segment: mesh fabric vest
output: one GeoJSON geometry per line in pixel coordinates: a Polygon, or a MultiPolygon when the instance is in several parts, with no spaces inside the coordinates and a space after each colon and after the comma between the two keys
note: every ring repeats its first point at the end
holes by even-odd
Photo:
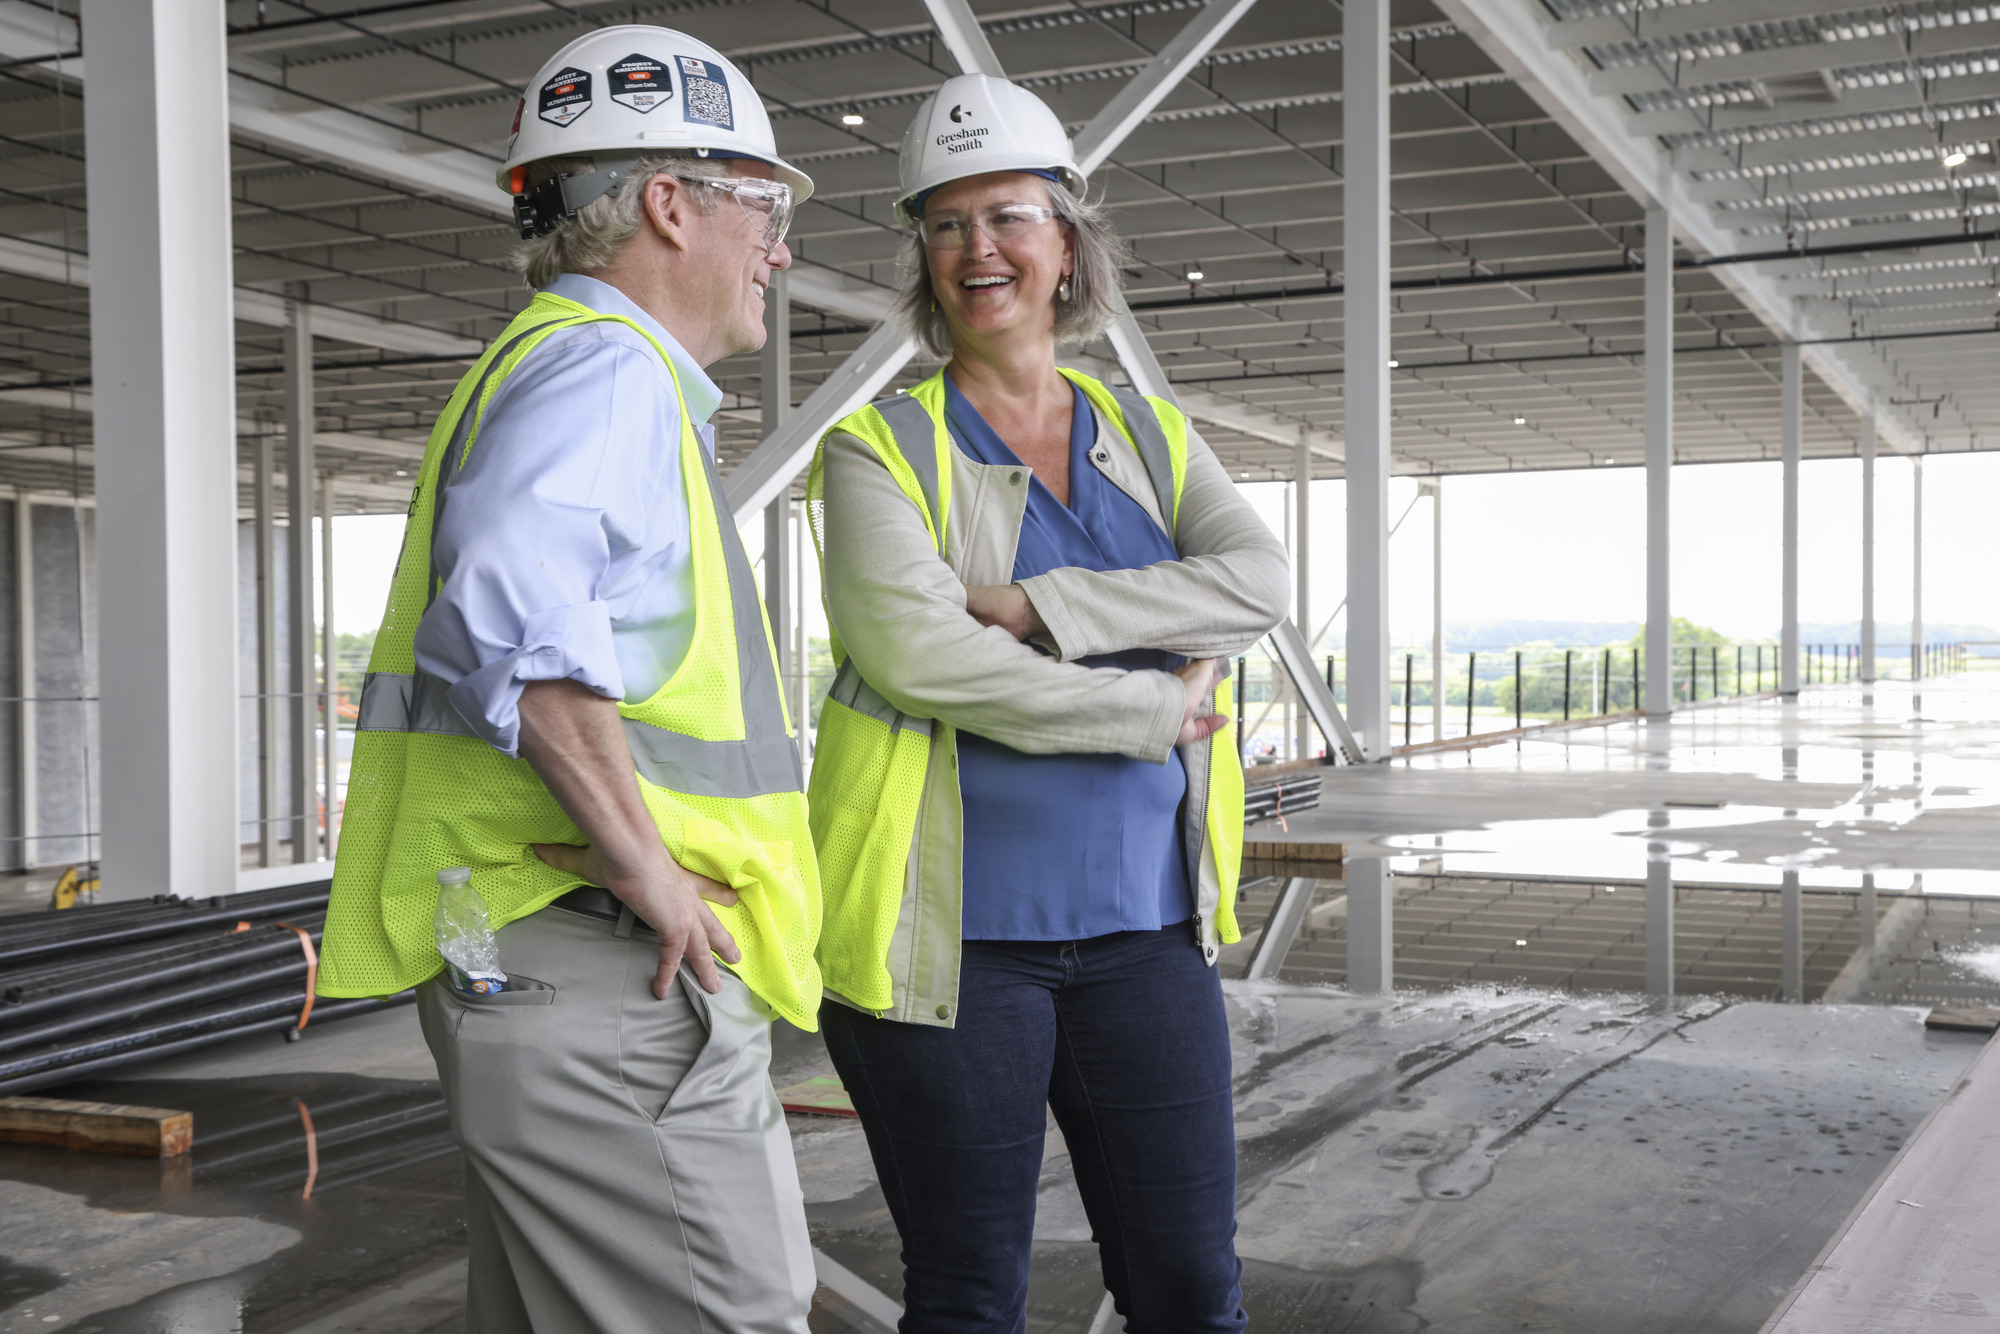
{"type": "MultiPolygon", "coordinates": [[[[872,692],[844,692],[839,677],[821,712],[814,753],[811,818],[827,905],[819,958],[828,990],[863,1008],[886,1012],[894,1004],[898,981],[891,956],[919,834],[920,816],[934,737],[930,721],[901,715],[872,692]]],[[[935,549],[943,556],[950,517],[953,446],[946,423],[942,370],[906,393],[859,409],[831,428],[867,443],[922,515],[935,549]]],[[[1187,420],[1171,403],[1112,388],[1077,371],[1062,370],[1143,461],[1171,537],[1176,528],[1186,463],[1187,420]]],[[[1207,802],[1201,832],[1213,860],[1216,885],[1215,926],[1223,944],[1241,939],[1234,909],[1244,822],[1244,787],[1232,720],[1208,741],[1207,802]]],[[[819,539],[824,443],[808,481],[808,507],[819,539]]],[[[1215,711],[1233,714],[1232,683],[1225,679],[1216,686],[1215,711]]],[[[845,664],[845,651],[835,632],[830,642],[836,666],[845,664]]]]}
{"type": "MultiPolygon", "coordinates": [[[[449,481],[477,446],[481,417],[499,386],[549,335],[590,322],[637,323],[540,293],[461,381],[430,435],[384,620],[376,639],[363,692],[317,990],[327,996],[382,995],[410,987],[441,970],[432,927],[438,869],[467,865],[497,927],[535,911],[582,882],[536,859],[529,844],[586,842],[524,759],[508,759],[474,734],[445,699],[446,683],[419,670],[413,658],[413,635],[438,585],[431,552],[436,513],[450,501],[449,481]]],[[[673,860],[739,891],[736,906],[711,906],[743,950],[736,974],[779,1013],[812,1029],[822,989],[814,954],[819,924],[819,888],[797,755],[775,668],[776,656],[763,606],[712,462],[696,436],[675,376],[682,428],[677,444],[688,505],[697,628],[680,667],[652,697],[618,705],[645,803],[673,860]]]]}

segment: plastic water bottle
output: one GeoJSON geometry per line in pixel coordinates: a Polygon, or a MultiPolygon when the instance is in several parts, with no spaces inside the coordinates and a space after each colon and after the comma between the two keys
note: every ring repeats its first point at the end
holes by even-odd
{"type": "Polygon", "coordinates": [[[497,944],[484,901],[471,884],[471,868],[455,867],[438,871],[439,894],[434,919],[436,946],[445,960],[450,986],[462,994],[478,996],[501,992],[507,987],[507,976],[500,968],[497,944]]]}

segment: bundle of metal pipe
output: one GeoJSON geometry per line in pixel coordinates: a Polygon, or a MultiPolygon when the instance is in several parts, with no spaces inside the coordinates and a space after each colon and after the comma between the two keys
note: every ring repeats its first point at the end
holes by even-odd
{"type": "Polygon", "coordinates": [[[27,962],[232,926],[239,920],[271,920],[291,914],[325,911],[330,883],[318,883],[200,899],[184,899],[162,896],[134,903],[116,903],[0,918],[0,966],[17,966],[27,962]]]}
{"type": "MultiPolygon", "coordinates": [[[[297,1031],[312,976],[311,956],[323,928],[329,886],[322,883],[200,900],[163,899],[28,915],[0,923],[0,965],[30,963],[31,967],[10,970],[0,991],[0,1094],[48,1087],[116,1067],[258,1032],[297,1031]]],[[[339,1000],[315,1006],[310,1022],[322,1023],[413,999],[407,992],[386,1000],[339,1000]]]]}
{"type": "Polygon", "coordinates": [[[1251,823],[1285,813],[1293,813],[1317,807],[1319,803],[1322,778],[1315,775],[1284,776],[1271,783],[1247,786],[1245,796],[1245,822],[1251,823]]]}
{"type": "MultiPolygon", "coordinates": [[[[282,1033],[296,1030],[302,997],[296,989],[275,993],[255,994],[172,1020],[147,1021],[73,1045],[0,1062],[0,1095],[12,1095],[42,1089],[143,1061],[154,1060],[257,1033],[282,1033]]],[[[311,1018],[314,1026],[413,1002],[415,991],[406,991],[389,997],[325,1001],[315,1006],[311,1018]]]]}

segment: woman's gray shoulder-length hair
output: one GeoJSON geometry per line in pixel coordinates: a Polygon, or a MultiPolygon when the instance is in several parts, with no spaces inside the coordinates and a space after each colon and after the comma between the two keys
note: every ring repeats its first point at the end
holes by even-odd
{"type": "MultiPolygon", "coordinates": [[[[1113,323],[1119,313],[1120,269],[1131,260],[1129,248],[1110,226],[1102,206],[1074,194],[1057,181],[1037,181],[1044,186],[1058,218],[1072,229],[1075,257],[1068,301],[1056,300],[1055,333],[1059,346],[1077,347],[1095,340],[1113,323]]],[[[933,357],[946,360],[954,353],[950,332],[944,313],[937,305],[921,237],[911,234],[902,252],[902,286],[893,312],[900,325],[933,357]]]]}

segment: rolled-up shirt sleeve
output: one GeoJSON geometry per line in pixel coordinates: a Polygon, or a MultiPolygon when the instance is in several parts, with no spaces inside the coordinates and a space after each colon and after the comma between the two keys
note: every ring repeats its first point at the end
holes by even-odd
{"type": "Polygon", "coordinates": [[[573,680],[609,700],[626,697],[607,590],[622,562],[627,567],[652,527],[656,540],[660,505],[671,505],[681,516],[680,552],[685,552],[685,505],[679,484],[679,411],[657,355],[585,329],[561,345],[538,350],[497,391],[461,467],[443,483],[433,535],[433,559],[440,590],[421,621],[414,646],[418,668],[450,683],[447,700],[480,737],[509,757],[519,754],[519,696],[530,681],[573,680]]]}

